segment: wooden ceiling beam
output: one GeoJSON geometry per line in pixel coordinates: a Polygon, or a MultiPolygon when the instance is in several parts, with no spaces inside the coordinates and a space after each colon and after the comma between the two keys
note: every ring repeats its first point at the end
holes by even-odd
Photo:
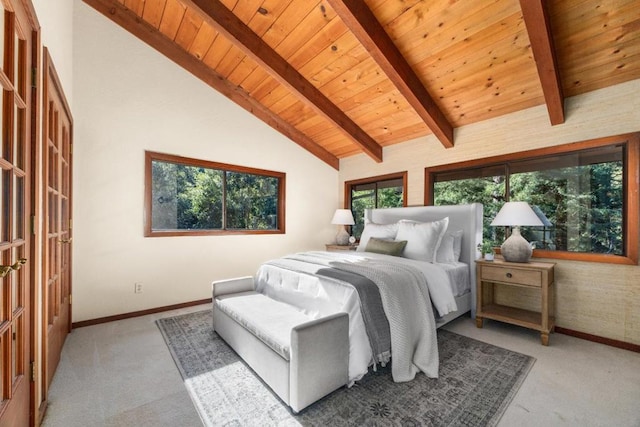
{"type": "Polygon", "coordinates": [[[441,110],[435,103],[423,84],[382,26],[363,0],[328,0],[328,2],[346,25],[368,51],[380,67],[433,133],[440,141],[444,147],[451,148],[454,144],[454,136],[453,127],[441,110]]]}
{"type": "Polygon", "coordinates": [[[533,54],[541,84],[550,119],[552,125],[562,124],[565,120],[564,107],[564,97],[551,30],[550,21],[545,0],[520,0],[521,9],[530,41],[533,54]]]}
{"type": "Polygon", "coordinates": [[[339,170],[339,159],[319,145],[299,130],[282,119],[252,97],[241,88],[232,84],[199,60],[184,50],[149,24],[144,21],[116,0],[82,0],[87,4],[171,60],[258,118],[271,127],[337,170],[339,170]]]}
{"type": "Polygon", "coordinates": [[[215,29],[230,40],[248,56],[266,69],[273,77],[290,90],[306,101],[316,112],[324,117],[344,132],[351,139],[367,154],[377,162],[382,162],[382,147],[324,95],[272,48],[257,35],[218,0],[181,0],[189,7],[193,7],[201,11],[206,21],[215,29]]]}

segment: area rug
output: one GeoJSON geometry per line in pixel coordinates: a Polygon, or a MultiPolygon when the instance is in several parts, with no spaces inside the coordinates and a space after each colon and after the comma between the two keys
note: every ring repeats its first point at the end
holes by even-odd
{"type": "Polygon", "coordinates": [[[219,336],[212,331],[212,317],[210,309],[200,312],[161,319],[157,323],[204,424],[208,426],[480,426],[495,426],[535,362],[534,358],[475,340],[444,330],[438,330],[440,374],[438,379],[431,379],[420,373],[412,382],[393,383],[389,366],[372,371],[351,388],[343,387],[308,407],[296,415],[279,399],[219,336]]]}

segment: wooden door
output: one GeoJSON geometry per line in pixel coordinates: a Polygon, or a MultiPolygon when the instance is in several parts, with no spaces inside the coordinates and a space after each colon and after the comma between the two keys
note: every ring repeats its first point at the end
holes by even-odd
{"type": "Polygon", "coordinates": [[[44,311],[43,320],[43,374],[41,378],[43,395],[46,400],[48,389],[59,361],[62,348],[67,335],[71,328],[71,255],[72,233],[71,224],[72,125],[72,117],[53,63],[46,47],[44,53],[43,119],[44,179],[46,183],[44,206],[45,223],[44,227],[43,304],[44,311]]]}
{"type": "Polygon", "coordinates": [[[32,29],[29,17],[22,1],[14,0],[1,0],[0,5],[0,51],[2,58],[0,75],[2,123],[0,142],[0,263],[0,347],[0,426],[10,425],[25,426],[29,424],[30,394],[29,358],[30,354],[30,277],[32,264],[28,260],[31,237],[27,230],[30,208],[31,92],[32,29]]]}

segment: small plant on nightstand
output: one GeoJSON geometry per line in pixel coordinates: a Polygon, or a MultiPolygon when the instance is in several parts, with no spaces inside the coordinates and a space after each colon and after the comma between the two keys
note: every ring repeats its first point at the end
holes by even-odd
{"type": "Polygon", "coordinates": [[[491,240],[485,240],[480,244],[478,245],[478,249],[481,253],[482,254],[484,259],[488,261],[493,261],[494,259],[494,249],[495,243],[491,240]]]}

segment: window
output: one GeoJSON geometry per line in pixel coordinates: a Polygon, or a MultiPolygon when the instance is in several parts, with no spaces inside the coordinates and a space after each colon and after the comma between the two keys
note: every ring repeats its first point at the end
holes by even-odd
{"type": "Polygon", "coordinates": [[[638,263],[638,158],[639,144],[637,134],[583,142],[522,153],[425,169],[425,201],[436,205],[481,202],[484,206],[484,238],[499,243],[505,239],[505,230],[499,227],[489,225],[505,201],[527,201],[545,223],[544,227],[522,227],[522,235],[536,246],[533,256],[619,263],[638,263]]]}
{"type": "Polygon", "coordinates": [[[146,151],[145,226],[145,236],[207,235],[216,234],[251,234],[284,233],[284,202],[285,174],[281,173],[205,161],[146,151]]]}
{"type": "Polygon", "coordinates": [[[406,206],[406,190],[407,172],[380,176],[345,182],[345,206],[347,206],[352,210],[355,222],[351,234],[359,239],[364,227],[364,210],[368,208],[380,208],[399,207],[406,206]]]}

